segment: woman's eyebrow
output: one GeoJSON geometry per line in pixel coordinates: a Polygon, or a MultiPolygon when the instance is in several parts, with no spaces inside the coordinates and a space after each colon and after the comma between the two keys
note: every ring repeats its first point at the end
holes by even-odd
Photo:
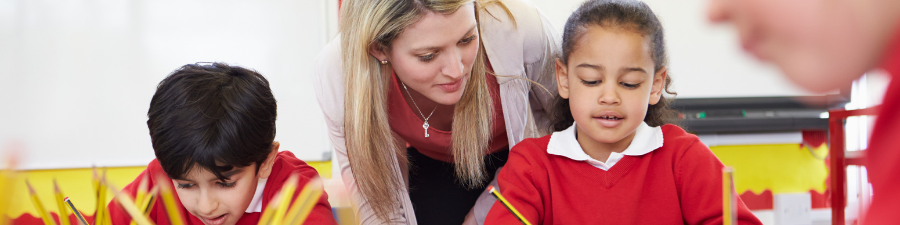
{"type": "MultiPolygon", "coordinates": [[[[440,49],[442,47],[436,46],[425,46],[427,47],[422,47],[413,49],[412,51],[416,52],[425,51],[432,51],[440,49]]],[[[469,36],[472,35],[477,27],[478,26],[473,26],[473,27],[469,29],[469,30],[461,39],[469,36]]]]}

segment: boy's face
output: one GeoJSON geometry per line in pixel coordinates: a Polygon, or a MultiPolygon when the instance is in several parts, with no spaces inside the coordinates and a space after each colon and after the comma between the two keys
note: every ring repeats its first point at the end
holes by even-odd
{"type": "Polygon", "coordinates": [[[890,23],[890,19],[882,8],[891,8],[886,4],[894,1],[851,0],[845,1],[810,0],[709,0],[708,17],[712,22],[729,23],[737,29],[742,46],[745,50],[763,61],[774,63],[795,83],[813,92],[823,92],[833,90],[847,84],[878,64],[885,44],[890,32],[896,29],[896,22],[890,23]]]}
{"type": "Polygon", "coordinates": [[[235,168],[222,174],[228,179],[221,181],[213,173],[196,165],[183,179],[173,179],[179,199],[185,208],[193,215],[208,225],[236,224],[248,207],[255,193],[259,179],[256,173],[254,163],[247,167],[235,168]]]}

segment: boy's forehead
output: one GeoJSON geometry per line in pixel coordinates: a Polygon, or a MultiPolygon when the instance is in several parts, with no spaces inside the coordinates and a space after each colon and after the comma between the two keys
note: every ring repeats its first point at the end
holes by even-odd
{"type": "MultiPolygon", "coordinates": [[[[218,180],[218,177],[212,171],[207,168],[203,167],[198,164],[194,164],[184,175],[182,178],[184,180],[199,181],[214,180],[218,180]]],[[[231,169],[226,171],[220,171],[224,178],[228,178],[234,175],[248,170],[253,168],[253,165],[243,167],[235,166],[231,166],[231,169]]],[[[217,166],[229,166],[217,162],[217,166]]]]}

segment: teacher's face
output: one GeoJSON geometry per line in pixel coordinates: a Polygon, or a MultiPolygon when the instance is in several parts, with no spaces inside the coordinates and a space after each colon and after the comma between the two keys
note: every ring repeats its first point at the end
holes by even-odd
{"type": "Polygon", "coordinates": [[[833,1],[817,0],[709,0],[708,16],[711,21],[729,23],[736,27],[744,50],[761,60],[773,63],[779,67],[787,77],[802,87],[815,92],[823,92],[832,90],[848,84],[878,63],[879,54],[886,40],[879,30],[893,30],[894,27],[880,28],[870,15],[877,11],[872,4],[864,4],[868,0],[833,1]]]}
{"type": "Polygon", "coordinates": [[[461,7],[452,14],[442,14],[429,11],[418,21],[407,27],[403,31],[393,42],[389,51],[382,53],[387,59],[400,80],[412,91],[418,92],[433,101],[443,105],[452,105],[457,103],[461,97],[474,63],[479,47],[480,40],[474,10],[474,5],[471,3],[461,7]]]}

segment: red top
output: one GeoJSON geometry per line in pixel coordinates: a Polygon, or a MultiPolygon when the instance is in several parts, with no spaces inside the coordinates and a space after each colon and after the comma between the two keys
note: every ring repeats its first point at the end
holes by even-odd
{"type": "MultiPolygon", "coordinates": [[[[282,188],[285,181],[294,173],[300,174],[298,189],[302,188],[309,180],[318,176],[317,170],[298,159],[290,151],[281,151],[277,155],[270,175],[267,180],[263,194],[262,203],[264,212],[273,196],[282,188]]],[[[333,216],[328,200],[327,193],[323,194],[304,224],[337,224],[333,216]]],[[[161,174],[165,177],[165,173],[155,158],[142,173],[122,190],[134,197],[141,179],[149,174],[161,174]]],[[[171,225],[161,200],[158,197],[149,215],[149,219],[158,225],[171,225]]],[[[131,223],[131,217],[113,200],[108,206],[113,225],[126,224],[131,223]]],[[[256,225],[260,218],[261,212],[254,213],[244,213],[236,224],[240,225],[256,225]]],[[[203,225],[202,221],[189,213],[179,200],[176,204],[183,216],[187,217],[187,225],[203,225]]],[[[148,187],[152,187],[159,182],[155,175],[150,177],[148,187]]],[[[160,184],[171,186],[172,191],[175,188],[171,180],[167,179],[160,184]]],[[[293,194],[295,199],[300,192],[299,190],[293,194]]],[[[173,192],[177,200],[177,193],[173,192]]]]}
{"type": "Polygon", "coordinates": [[[900,192],[898,188],[900,184],[900,148],[896,147],[896,141],[900,136],[900,118],[897,113],[900,109],[900,34],[897,34],[888,47],[882,62],[882,68],[893,76],[883,99],[882,109],[876,120],[867,152],[866,163],[868,167],[868,174],[873,190],[873,196],[869,211],[864,222],[868,224],[893,224],[900,220],[900,192]]]}
{"type": "MultiPolygon", "coordinates": [[[[421,153],[431,158],[446,162],[453,162],[453,158],[450,147],[451,141],[451,131],[446,131],[438,130],[433,127],[428,128],[429,137],[424,137],[425,131],[423,128],[424,121],[415,109],[411,108],[403,96],[407,94],[397,81],[396,75],[392,73],[391,80],[391,87],[388,98],[389,124],[393,132],[405,140],[409,145],[414,147],[421,153]]],[[[493,114],[492,137],[486,154],[497,152],[508,148],[508,142],[506,128],[502,110],[502,106],[500,98],[499,85],[495,76],[489,74],[485,74],[493,103],[493,114]]],[[[487,65],[488,71],[493,71],[489,62],[487,65]]],[[[429,113],[428,109],[421,109],[423,113],[429,113]]]]}
{"type": "MultiPolygon", "coordinates": [[[[694,136],[673,125],[663,125],[664,146],[642,156],[626,156],[606,172],[582,161],[577,161],[561,156],[548,154],[547,148],[551,135],[536,139],[527,139],[512,147],[506,167],[499,174],[499,185],[504,196],[526,219],[535,224],[722,224],[722,164],[710,150],[694,136]]],[[[501,203],[493,205],[484,224],[518,224],[518,220],[501,203]]],[[[738,197],[737,224],[762,224],[738,197]]]]}

